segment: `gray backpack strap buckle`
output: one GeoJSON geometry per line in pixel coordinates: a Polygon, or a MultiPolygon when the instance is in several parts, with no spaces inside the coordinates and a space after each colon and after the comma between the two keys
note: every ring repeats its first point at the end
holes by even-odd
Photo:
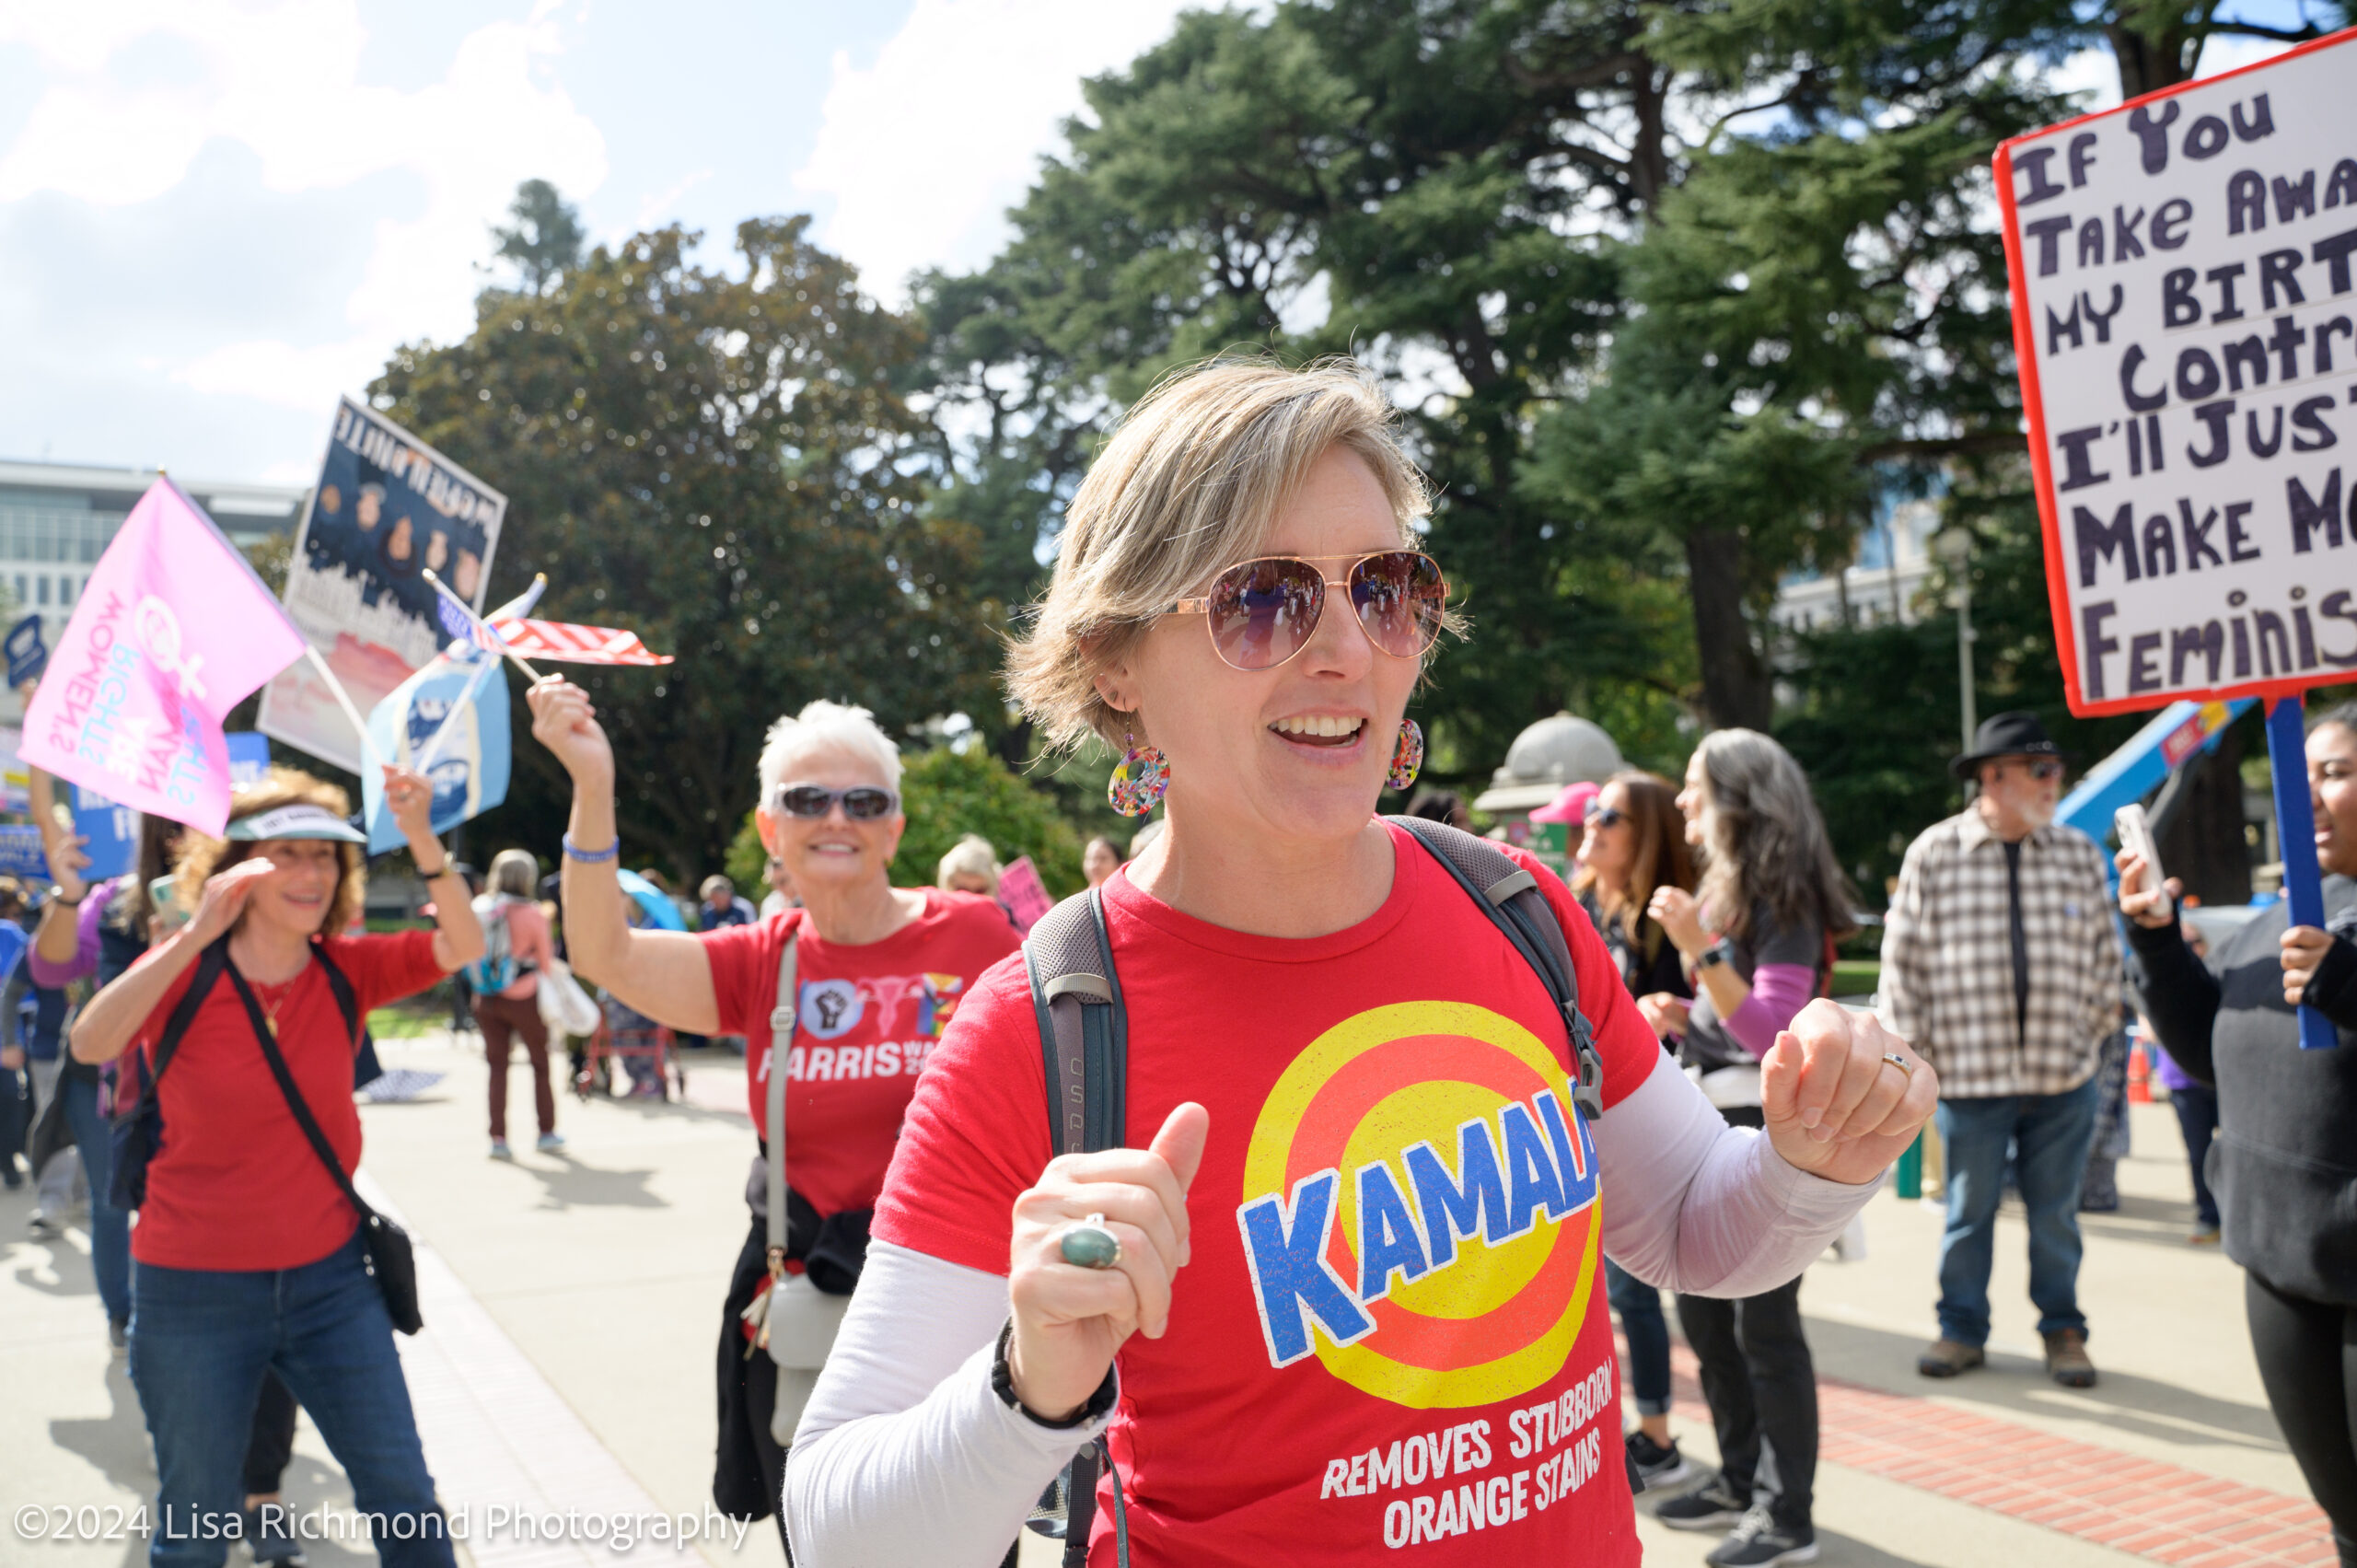
{"type": "Polygon", "coordinates": [[[1575,1068],[1574,1103],[1592,1122],[1603,1117],[1601,1063],[1591,1025],[1579,1006],[1576,973],[1562,925],[1532,874],[1486,841],[1448,825],[1423,819],[1395,815],[1385,819],[1409,831],[1459,884],[1531,967],[1564,1016],[1575,1068]]]}

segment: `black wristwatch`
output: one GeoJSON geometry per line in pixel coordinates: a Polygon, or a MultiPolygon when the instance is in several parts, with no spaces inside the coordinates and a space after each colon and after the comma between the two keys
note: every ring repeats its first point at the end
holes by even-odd
{"type": "Polygon", "coordinates": [[[1022,1403],[1014,1390],[1008,1355],[1013,1326],[1011,1317],[1003,1328],[996,1342],[990,1376],[992,1388],[1001,1401],[1010,1409],[1017,1411],[1036,1425],[1051,1430],[1071,1430],[1098,1420],[1112,1409],[1119,1388],[1115,1373],[1110,1366],[1096,1390],[1078,1411],[1067,1419],[1052,1420],[1040,1415],[1022,1403]]]}
{"type": "Polygon", "coordinates": [[[1696,967],[1698,970],[1730,962],[1733,955],[1732,944],[1725,938],[1722,937],[1709,946],[1696,960],[1696,967]]]}

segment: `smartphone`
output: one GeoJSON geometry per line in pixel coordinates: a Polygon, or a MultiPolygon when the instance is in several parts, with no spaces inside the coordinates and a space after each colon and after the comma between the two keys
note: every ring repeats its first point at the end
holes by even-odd
{"type": "Polygon", "coordinates": [[[157,918],[162,921],[167,929],[176,928],[185,923],[190,917],[189,912],[178,903],[174,877],[168,876],[153,879],[148,885],[149,899],[157,918]]]}
{"type": "Polygon", "coordinates": [[[2151,890],[2160,890],[2165,888],[2165,877],[2145,811],[2141,804],[2132,802],[2118,808],[2115,815],[2115,824],[2120,848],[2136,853],[2147,865],[2151,890]]]}

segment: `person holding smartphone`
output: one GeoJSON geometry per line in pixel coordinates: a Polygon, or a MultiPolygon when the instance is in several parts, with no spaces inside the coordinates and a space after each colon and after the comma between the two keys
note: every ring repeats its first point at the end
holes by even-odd
{"type": "Polygon", "coordinates": [[[2219,1127],[2207,1162],[2228,1256],[2246,1270],[2246,1305],[2252,1346],[2270,1403],[2316,1502],[2330,1518],[2340,1563],[2357,1568],[2357,1447],[2351,1418],[2357,1410],[2357,1365],[2345,1348],[2357,1342],[2357,1225],[2347,1198],[2357,1178],[2357,703],[2341,703],[2317,717],[2306,737],[2305,758],[2327,920],[2324,928],[2291,925],[2285,900],[2268,905],[2201,958],[2178,912],[2179,884],[2155,885],[2142,854],[2122,849],[2119,903],[2138,963],[2142,1007],[2167,1054],[2195,1079],[2215,1086],[2219,1127]],[[2303,1051],[2295,1007],[2314,1005],[2333,1024],[2339,1050],[2303,1051]]]}

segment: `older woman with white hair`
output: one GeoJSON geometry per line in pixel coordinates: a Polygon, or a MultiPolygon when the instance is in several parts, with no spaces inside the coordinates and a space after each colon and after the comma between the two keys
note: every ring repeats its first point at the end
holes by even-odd
{"type": "Polygon", "coordinates": [[[575,787],[563,875],[563,912],[572,963],[626,1005],[678,1030],[746,1037],[749,1110],[762,1147],[746,1193],[754,1217],[730,1282],[718,1358],[722,1420],[714,1501],[734,1517],[769,1517],[780,1495],[784,1450],[865,1260],[867,1225],[916,1078],[970,985],[1019,941],[1006,915],[990,900],[938,889],[894,889],[888,876],[903,830],[898,749],[865,709],[818,701],[773,725],[761,755],[756,822],[765,846],[792,877],[803,904],[758,922],[693,935],[631,927],[618,880],[613,752],[586,692],[557,677],[530,689],[535,734],[565,765],[575,787]]]}
{"type": "Polygon", "coordinates": [[[1933,1074],[1869,1017],[1816,1003],[1767,1051],[1765,1132],[1731,1129],[1655,1042],[1577,902],[1540,863],[1375,816],[1379,792],[1412,778],[1422,742],[1405,710],[1448,619],[1441,569],[1420,546],[1426,487],[1399,446],[1381,389],[1351,367],[1223,363],[1172,379],[1131,411],[1073,500],[1046,602],[1013,654],[1013,689],[1046,736],[1127,745],[1111,793],[1123,810],[1167,809],[1167,831],[1087,897],[1089,975],[1037,944],[1043,1001],[1015,961],[985,974],[920,1083],[877,1213],[865,1276],[795,1438],[785,1491],[791,1548],[801,1565],[998,1562],[1047,1482],[1083,1448],[1108,1435],[1087,1562],[1169,1564],[1364,1562],[1414,1545],[1421,1562],[1639,1562],[1629,1485],[1614,1449],[1614,1354],[1598,1253],[1658,1283],[1742,1297],[1793,1277],[1847,1223],[1933,1107],[1933,1074]],[[1091,1084],[1118,1078],[1125,1111],[1100,1152],[1062,1153],[1064,1097],[1051,1124],[1042,1031],[1074,989],[1123,1020],[1091,1084]],[[1531,921],[1510,939],[1489,903],[1531,921]]]}

